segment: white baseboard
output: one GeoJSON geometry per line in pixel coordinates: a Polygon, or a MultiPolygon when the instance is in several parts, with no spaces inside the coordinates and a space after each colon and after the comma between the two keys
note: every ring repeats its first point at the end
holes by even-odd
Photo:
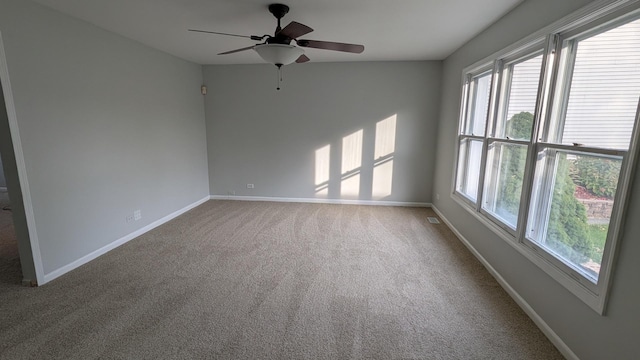
{"type": "Polygon", "coordinates": [[[432,208],[442,220],[468,249],[483,265],[501,286],[533,321],[551,342],[555,345],[565,358],[572,360],[580,360],[577,356],[551,328],[535,311],[500,274],[473,246],[452,224],[434,205],[432,208]]]}
{"type": "Polygon", "coordinates": [[[44,275],[44,282],[38,284],[42,285],[59,277],[66,273],[79,267],[91,261],[117,247],[163,224],[202,204],[209,200],[209,195],[191,204],[145,226],[115,241],[84,256],[83,257],[44,275]]]}
{"type": "Polygon", "coordinates": [[[393,206],[414,207],[431,207],[431,203],[421,202],[406,202],[394,201],[372,200],[358,200],[338,199],[316,198],[294,198],[272,197],[240,196],[211,195],[209,199],[216,200],[252,201],[275,202],[304,203],[338,204],[357,205],[393,206]]]}

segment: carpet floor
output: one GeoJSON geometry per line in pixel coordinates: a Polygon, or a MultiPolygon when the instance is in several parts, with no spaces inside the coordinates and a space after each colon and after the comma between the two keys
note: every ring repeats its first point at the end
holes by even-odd
{"type": "Polygon", "coordinates": [[[478,359],[563,359],[560,353],[444,224],[429,224],[426,216],[435,216],[431,209],[391,207],[228,201],[210,201],[87,264],[37,289],[0,283],[0,359],[478,359]]]}

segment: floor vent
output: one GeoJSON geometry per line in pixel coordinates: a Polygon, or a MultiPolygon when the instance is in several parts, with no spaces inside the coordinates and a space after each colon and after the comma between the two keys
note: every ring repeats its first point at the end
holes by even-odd
{"type": "Polygon", "coordinates": [[[440,222],[437,217],[427,217],[427,218],[429,222],[429,223],[434,224],[440,224],[440,222]]]}

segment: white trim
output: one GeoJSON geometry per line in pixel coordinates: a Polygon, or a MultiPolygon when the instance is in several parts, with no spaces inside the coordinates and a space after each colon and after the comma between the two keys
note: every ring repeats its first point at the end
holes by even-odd
{"type": "Polygon", "coordinates": [[[16,111],[11,87],[9,73],[2,39],[2,35],[0,32],[0,79],[2,86],[12,142],[13,146],[22,198],[32,254],[32,258],[35,269],[36,279],[24,279],[24,281],[35,282],[39,284],[45,282],[43,266],[35,220],[26,168],[17,119],[16,111]]]}
{"type": "Polygon", "coordinates": [[[0,187],[0,191],[5,192],[9,191],[8,190],[7,187],[0,187]]]}
{"type": "Polygon", "coordinates": [[[391,201],[369,200],[328,199],[326,198],[295,198],[273,197],[240,196],[239,196],[211,195],[210,200],[223,200],[246,201],[277,202],[302,203],[340,204],[351,205],[362,205],[385,206],[423,207],[428,208],[432,206],[432,203],[422,202],[411,202],[391,201]]]}
{"type": "Polygon", "coordinates": [[[55,279],[89,262],[127,242],[177,217],[209,200],[209,195],[199,200],[160,219],[153,222],[144,227],[137,230],[111,243],[84,256],[83,257],[44,275],[43,282],[38,285],[42,285],[55,279]]]}
{"type": "Polygon", "coordinates": [[[502,287],[513,299],[520,307],[533,321],[545,335],[567,359],[574,360],[580,360],[570,348],[536,312],[526,301],[501,275],[473,246],[453,225],[435,206],[431,206],[434,211],[468,249],[483,265],[502,287]]]}

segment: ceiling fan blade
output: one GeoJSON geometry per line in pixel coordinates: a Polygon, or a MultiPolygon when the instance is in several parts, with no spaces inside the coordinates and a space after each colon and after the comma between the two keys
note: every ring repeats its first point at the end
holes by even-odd
{"type": "Polygon", "coordinates": [[[362,45],[343,43],[323,41],[313,40],[308,40],[296,40],[297,44],[302,47],[305,47],[322,49],[338,51],[356,53],[362,53],[364,50],[364,46],[362,45]]]}
{"type": "Polygon", "coordinates": [[[313,31],[313,29],[303,24],[293,21],[286,26],[277,33],[276,32],[276,36],[281,35],[285,36],[291,39],[295,39],[299,37],[309,33],[313,31]]]}
{"type": "Polygon", "coordinates": [[[247,38],[258,41],[263,39],[263,38],[267,36],[268,35],[263,36],[259,36],[253,35],[250,36],[242,35],[227,33],[209,31],[194,29],[187,29],[189,30],[187,31],[204,33],[221,35],[238,37],[247,38]]]}
{"type": "Polygon", "coordinates": [[[299,63],[304,63],[310,61],[310,60],[307,56],[303,54],[304,55],[302,55],[294,62],[299,63]]]}
{"type": "Polygon", "coordinates": [[[233,53],[249,50],[254,48],[254,46],[250,46],[248,47],[242,48],[225,52],[219,53],[218,55],[232,54],[233,53]]]}

